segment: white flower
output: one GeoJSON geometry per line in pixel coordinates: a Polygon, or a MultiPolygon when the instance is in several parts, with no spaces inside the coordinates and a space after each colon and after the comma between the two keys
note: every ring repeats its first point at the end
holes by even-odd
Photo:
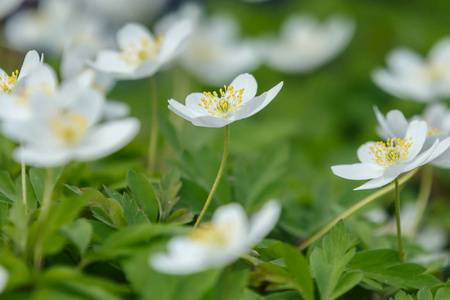
{"type": "Polygon", "coordinates": [[[3,131],[6,136],[23,143],[23,147],[17,148],[13,154],[13,158],[19,162],[23,159],[27,165],[42,167],[51,167],[60,166],[72,160],[87,161],[98,159],[117,151],[131,141],[139,129],[139,122],[133,118],[109,122],[97,125],[103,113],[104,97],[102,93],[96,90],[69,83],[53,94],[39,93],[33,95],[30,100],[34,116],[31,120],[23,121],[8,121],[3,124],[3,131]]]}
{"type": "Polygon", "coordinates": [[[401,174],[410,171],[431,161],[441,154],[450,147],[450,139],[446,139],[440,143],[437,138],[434,142],[427,150],[421,151],[424,145],[428,132],[428,127],[425,121],[415,120],[409,123],[404,138],[396,138],[388,139],[386,143],[382,142],[368,142],[359,147],[357,154],[360,163],[348,165],[341,165],[333,166],[332,170],[335,175],[352,180],[364,180],[369,179],[371,180],[354,190],[378,188],[393,181],[401,174]]]}
{"type": "Polygon", "coordinates": [[[2,0],[2,4],[0,7],[0,19],[4,18],[6,16],[12,12],[20,6],[23,1],[24,0],[2,0]]]}
{"type": "Polygon", "coordinates": [[[249,220],[240,204],[234,203],[218,208],[214,214],[210,223],[204,226],[194,230],[187,236],[173,238],[167,245],[168,254],[158,253],[150,257],[149,262],[152,267],[161,272],[171,274],[186,274],[198,272],[211,268],[226,266],[234,261],[247,252],[257,243],[273,229],[279,217],[281,208],[278,202],[274,201],[270,201],[259,211],[254,213],[249,220]]]}
{"type": "Polygon", "coordinates": [[[117,32],[117,41],[121,52],[114,50],[104,50],[99,52],[95,61],[91,65],[98,70],[109,74],[118,79],[137,79],[151,76],[158,71],[160,67],[172,59],[178,54],[180,48],[190,34],[191,30],[190,22],[186,21],[181,21],[171,27],[163,37],[155,37],[142,25],[135,23],[128,23],[117,32]]]}
{"type": "Polygon", "coordinates": [[[2,266],[0,266],[0,295],[3,292],[8,282],[9,278],[9,274],[7,270],[7,269],[2,266]]]}
{"type": "Polygon", "coordinates": [[[336,56],[347,46],[351,39],[355,29],[355,25],[353,21],[342,16],[333,16],[325,24],[319,24],[317,19],[311,16],[301,15],[297,15],[288,19],[283,25],[280,37],[276,39],[271,39],[267,42],[266,53],[268,65],[273,68],[282,72],[291,73],[303,73],[311,71],[323,65],[331,60],[336,56]]]}
{"type": "MultiPolygon", "coordinates": [[[[435,154],[440,153],[439,155],[433,155],[433,160],[429,161],[431,165],[442,168],[450,168],[450,149],[442,151],[442,147],[446,147],[448,139],[450,136],[450,111],[447,110],[447,105],[440,103],[435,103],[428,106],[424,112],[422,117],[418,116],[414,116],[411,120],[425,120],[428,126],[427,131],[427,137],[421,152],[428,150],[437,140],[441,141],[435,154]]],[[[407,120],[401,111],[397,110],[392,110],[387,113],[386,117],[379,111],[377,107],[374,108],[380,127],[379,134],[384,138],[404,138],[408,127],[411,122],[407,120]]]]}
{"type": "Polygon", "coordinates": [[[181,117],[191,122],[196,126],[207,127],[222,127],[238,120],[252,116],[267,106],[278,93],[283,85],[283,81],[268,91],[256,97],[257,83],[254,77],[249,74],[241,74],[234,79],[228,87],[224,86],[224,89],[220,89],[220,93],[212,92],[196,93],[192,93],[186,97],[185,106],[173,99],[168,100],[169,109],[181,117]]]}
{"type": "Polygon", "coordinates": [[[239,25],[235,19],[229,16],[220,15],[207,18],[201,18],[194,16],[196,23],[194,32],[186,48],[182,53],[180,57],[180,63],[186,70],[202,82],[212,85],[217,85],[230,80],[242,72],[251,72],[257,69],[261,63],[261,56],[256,47],[255,43],[250,40],[241,38],[239,25]]]}
{"type": "Polygon", "coordinates": [[[383,90],[397,97],[423,102],[430,102],[445,99],[450,96],[450,38],[447,37],[440,40],[431,50],[427,58],[423,59],[420,55],[406,48],[401,48],[393,50],[387,57],[387,69],[378,68],[373,71],[372,76],[373,81],[383,90]]]}

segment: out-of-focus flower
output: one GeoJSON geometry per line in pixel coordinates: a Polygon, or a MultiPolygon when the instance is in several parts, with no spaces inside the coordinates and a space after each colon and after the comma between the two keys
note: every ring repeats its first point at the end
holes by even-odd
{"type": "MultiPolygon", "coordinates": [[[[434,103],[427,107],[422,116],[414,116],[411,120],[424,120],[427,122],[428,128],[427,138],[422,149],[422,152],[430,148],[435,142],[437,140],[443,141],[450,137],[450,111],[447,110],[447,105],[440,103],[434,103]]],[[[380,127],[379,134],[384,138],[404,138],[408,127],[411,122],[407,120],[401,111],[397,110],[391,110],[384,116],[376,107],[374,108],[380,127]]],[[[450,168],[450,149],[448,149],[429,162],[431,165],[442,168],[450,168]]],[[[445,143],[441,142],[439,147],[445,147],[445,143]]]]}
{"type": "Polygon", "coordinates": [[[387,69],[378,68],[373,71],[372,76],[373,81],[383,90],[397,97],[423,102],[430,102],[445,99],[450,96],[450,38],[447,37],[440,40],[431,50],[427,58],[423,59],[420,55],[406,48],[401,48],[393,50],[387,57],[387,69]]]}
{"type": "Polygon", "coordinates": [[[172,274],[186,274],[198,272],[211,268],[221,267],[231,263],[250,250],[251,247],[257,243],[273,229],[279,217],[281,208],[278,202],[274,201],[270,201],[259,211],[253,214],[249,221],[243,208],[239,204],[234,203],[218,208],[214,214],[210,223],[193,230],[187,237],[176,237],[169,241],[167,246],[168,250],[167,254],[159,253],[151,256],[149,261],[151,266],[160,272],[172,274]]]}
{"type": "Polygon", "coordinates": [[[332,170],[335,175],[352,180],[371,180],[354,190],[378,188],[393,181],[401,174],[410,171],[431,161],[440,155],[450,147],[450,137],[441,142],[437,139],[434,142],[427,150],[421,151],[424,145],[428,132],[428,127],[426,121],[414,120],[409,124],[404,138],[396,138],[388,139],[386,143],[382,142],[368,142],[359,147],[357,154],[360,163],[345,165],[332,166],[332,170]]]}
{"type": "Polygon", "coordinates": [[[7,270],[2,266],[0,266],[0,295],[3,292],[8,282],[9,278],[9,274],[7,270]]]}
{"type": "Polygon", "coordinates": [[[280,37],[267,40],[266,49],[267,62],[270,67],[285,73],[303,73],[311,71],[323,65],[331,60],[341,52],[349,43],[353,35],[355,28],[355,24],[351,19],[341,16],[333,16],[325,24],[319,24],[318,20],[312,16],[298,15],[290,18],[283,24],[280,37]]]}
{"type": "Polygon", "coordinates": [[[108,155],[118,150],[131,141],[139,129],[139,121],[133,118],[109,122],[102,124],[97,124],[102,116],[105,98],[102,93],[94,89],[81,87],[75,84],[68,84],[62,86],[58,91],[50,94],[44,93],[35,93],[29,100],[34,116],[28,121],[5,121],[2,130],[6,136],[12,139],[23,143],[22,147],[16,149],[13,154],[13,158],[19,162],[23,160],[28,165],[40,167],[51,167],[60,166],[72,160],[87,161],[98,159],[108,155]]]}
{"type": "Polygon", "coordinates": [[[240,38],[239,31],[239,26],[234,18],[227,16],[214,16],[209,18],[200,18],[197,22],[194,32],[186,48],[182,53],[180,57],[180,62],[185,69],[201,81],[208,84],[217,85],[230,80],[242,72],[251,72],[257,68],[261,63],[261,57],[256,48],[256,43],[248,39],[244,40],[240,38]]]}
{"type": "Polygon", "coordinates": [[[75,0],[81,2],[85,5],[87,10],[91,11],[104,20],[117,26],[121,26],[126,23],[131,22],[148,22],[154,18],[161,10],[166,3],[167,5],[168,0],[91,0],[75,0]]]}
{"type": "Polygon", "coordinates": [[[37,9],[28,8],[19,12],[7,20],[5,24],[5,35],[9,45],[16,49],[23,51],[30,49],[37,49],[50,54],[60,54],[67,43],[71,43],[73,47],[81,45],[91,51],[96,51],[109,45],[110,36],[105,24],[98,19],[94,18],[92,14],[82,9],[79,2],[71,0],[64,1],[56,0],[41,0],[37,9]]]}
{"type": "Polygon", "coordinates": [[[99,52],[95,61],[92,65],[95,69],[109,74],[118,79],[136,79],[151,76],[159,70],[162,65],[174,58],[178,54],[179,49],[191,33],[191,25],[189,21],[184,20],[173,25],[163,37],[155,37],[142,25],[135,23],[128,23],[117,32],[117,42],[121,51],[109,50],[104,50],[99,52]]]}
{"type": "Polygon", "coordinates": [[[24,0],[3,0],[0,7],[0,19],[2,19],[9,14],[19,7],[23,1],[24,0]]]}
{"type": "Polygon", "coordinates": [[[43,63],[43,56],[39,58],[39,54],[36,51],[32,50],[27,53],[19,73],[16,69],[11,75],[7,75],[7,74],[4,70],[0,68],[0,94],[10,94],[13,90],[15,86],[20,80],[24,78],[37,68],[43,63]]]}
{"type": "Polygon", "coordinates": [[[283,81],[268,91],[256,97],[257,85],[255,78],[248,73],[237,76],[228,87],[224,86],[224,89],[220,89],[219,95],[217,92],[192,93],[187,96],[184,105],[173,99],[168,100],[170,110],[171,110],[181,117],[191,122],[196,126],[207,127],[222,127],[238,120],[252,116],[267,106],[278,93],[283,85],[283,81]]]}

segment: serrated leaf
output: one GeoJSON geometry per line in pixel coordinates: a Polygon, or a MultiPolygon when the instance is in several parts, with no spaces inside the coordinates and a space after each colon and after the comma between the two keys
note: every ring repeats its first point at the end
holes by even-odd
{"type": "Polygon", "coordinates": [[[120,228],[120,227],[124,227],[128,226],[128,222],[120,205],[115,199],[108,198],[106,200],[108,204],[109,209],[108,213],[114,225],[120,228]]]}
{"type": "Polygon", "coordinates": [[[283,256],[288,272],[293,275],[294,279],[296,283],[297,289],[304,298],[308,300],[314,300],[314,287],[312,278],[310,273],[309,266],[306,260],[299,250],[289,245],[284,245],[284,256],[283,256]]]}
{"type": "Polygon", "coordinates": [[[430,290],[426,285],[425,287],[421,288],[418,293],[417,296],[418,296],[418,300],[433,300],[433,296],[430,290]]]}
{"type": "Polygon", "coordinates": [[[130,226],[135,225],[146,223],[150,223],[150,221],[142,210],[139,208],[137,204],[128,194],[124,193],[124,194],[121,201],[121,205],[126,218],[130,226]]]}
{"type": "Polygon", "coordinates": [[[361,272],[357,272],[351,271],[353,272],[348,272],[343,275],[340,279],[331,297],[332,299],[336,299],[350,290],[360,282],[363,277],[363,273],[361,272]]]}
{"type": "Polygon", "coordinates": [[[404,293],[406,292],[400,291],[395,295],[395,300],[412,300],[414,299],[410,296],[406,294],[404,293]]]}
{"type": "Polygon", "coordinates": [[[127,181],[130,189],[133,195],[140,206],[147,216],[149,220],[153,223],[157,221],[159,210],[159,205],[152,187],[149,181],[144,175],[135,173],[134,171],[130,170],[127,174],[127,181]]]}

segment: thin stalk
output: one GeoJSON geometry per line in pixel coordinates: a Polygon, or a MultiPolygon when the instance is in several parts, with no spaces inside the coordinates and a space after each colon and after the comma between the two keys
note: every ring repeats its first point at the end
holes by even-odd
{"type": "Polygon", "coordinates": [[[410,233],[411,238],[414,239],[416,235],[424,214],[429,201],[431,191],[432,183],[432,167],[427,165],[423,167],[422,173],[421,184],[417,204],[415,218],[414,223],[412,229],[410,233]]]}
{"type": "Polygon", "coordinates": [[[158,139],[159,126],[158,125],[158,107],[157,90],[156,83],[154,77],[150,77],[149,80],[152,95],[151,99],[152,105],[152,122],[151,127],[150,138],[147,167],[148,174],[152,175],[155,171],[156,159],[158,139]]]}
{"type": "Polygon", "coordinates": [[[34,264],[37,269],[40,269],[42,265],[43,247],[43,240],[46,229],[47,224],[47,220],[51,209],[52,195],[54,186],[52,182],[52,169],[48,168],[47,171],[45,183],[44,187],[43,198],[41,205],[41,211],[37,221],[37,225],[39,229],[37,235],[35,245],[34,258],[34,264]]]}
{"type": "MultiPolygon", "coordinates": [[[[332,221],[321,230],[299,246],[299,250],[303,250],[316,241],[324,235],[334,226],[342,219],[344,219],[350,216],[357,211],[368,204],[380,197],[388,193],[394,189],[395,184],[393,183],[381,189],[365,198],[351,207],[347,210],[341,214],[332,221]]],[[[402,185],[407,181],[414,176],[418,169],[414,169],[416,170],[411,171],[405,175],[399,180],[399,184],[402,185]]]]}
{"type": "Polygon", "coordinates": [[[226,125],[225,142],[223,155],[220,167],[217,175],[211,190],[206,201],[204,206],[195,224],[194,223],[194,228],[197,228],[200,224],[211,202],[213,196],[216,190],[225,167],[227,159],[230,133],[230,125],[226,125]]]}
{"type": "MultiPolygon", "coordinates": [[[[27,211],[27,197],[26,178],[26,167],[25,162],[23,157],[22,155],[21,164],[21,171],[22,189],[22,198],[25,210],[26,213],[27,211]]],[[[21,143],[20,147],[23,148],[23,143],[21,143]]]]}
{"type": "Polygon", "coordinates": [[[400,198],[399,187],[398,178],[396,178],[394,182],[395,184],[395,210],[396,214],[397,232],[398,245],[399,259],[400,262],[403,263],[403,256],[402,239],[401,230],[400,209],[400,198]]]}

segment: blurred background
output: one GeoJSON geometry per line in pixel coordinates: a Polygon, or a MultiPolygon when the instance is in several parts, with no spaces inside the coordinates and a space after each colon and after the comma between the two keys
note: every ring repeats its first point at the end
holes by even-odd
{"type": "MultiPolygon", "coordinates": [[[[440,39],[450,34],[450,2],[437,0],[408,1],[370,0],[289,0],[255,1],[223,0],[188,2],[196,8],[186,8],[187,1],[146,0],[54,0],[50,1],[21,1],[2,15],[1,30],[0,67],[9,74],[20,67],[26,51],[34,49],[44,54],[45,62],[60,70],[62,53],[68,43],[87,45],[86,60],[92,60],[100,48],[116,48],[115,33],[126,22],[141,22],[151,30],[165,27],[161,20],[170,15],[174,18],[191,17],[196,19],[201,37],[213,36],[209,42],[195,41],[198,50],[191,50],[197,57],[182,55],[155,75],[159,108],[158,112],[160,127],[158,154],[158,173],[162,174],[170,169],[177,169],[183,177],[180,205],[198,213],[207,194],[206,187],[213,181],[222,156],[224,128],[199,128],[178,117],[167,109],[167,100],[173,98],[183,103],[186,96],[191,92],[216,91],[240,73],[251,72],[258,82],[258,95],[284,80],[284,87],[271,104],[254,116],[232,124],[229,161],[226,174],[215,199],[215,206],[232,201],[242,202],[250,213],[270,198],[280,198],[285,208],[276,233],[277,237],[296,244],[321,228],[341,212],[373,191],[351,191],[360,183],[335,177],[330,170],[331,165],[357,162],[356,151],[363,142],[380,139],[376,133],[377,123],[373,109],[376,105],[383,113],[399,108],[407,118],[424,111],[424,104],[394,97],[377,87],[371,79],[371,71],[386,64],[386,55],[395,47],[408,47],[423,55],[440,39]],[[279,69],[271,57],[284,52],[276,47],[285,42],[281,37],[286,21],[299,15],[307,15],[323,25],[336,15],[344,18],[348,24],[346,41],[320,63],[297,72],[279,69]],[[202,73],[202,57],[197,51],[213,44],[231,54],[240,43],[244,43],[254,51],[245,60],[243,54],[229,55],[225,61],[212,66],[206,76],[202,73]],[[226,18],[224,22],[214,26],[214,18],[226,18]],[[226,68],[239,60],[238,68],[231,70],[226,68]],[[206,30],[218,27],[216,34],[206,30]]],[[[139,118],[142,124],[138,137],[123,150],[105,159],[87,164],[74,164],[67,177],[73,186],[88,185],[100,188],[102,184],[119,188],[125,184],[125,173],[130,168],[144,172],[151,124],[151,89],[147,79],[131,81],[119,81],[108,94],[108,98],[124,102],[130,106],[130,115],[139,118]]],[[[450,173],[445,170],[436,170],[430,205],[424,223],[450,229],[450,209],[448,199],[450,173]]],[[[2,138],[0,167],[16,176],[21,167],[9,159],[15,144],[2,138]]],[[[403,202],[414,202],[419,188],[419,176],[402,191],[403,202]]],[[[355,235],[364,236],[362,222],[369,222],[363,213],[347,224],[355,235]]],[[[388,195],[362,212],[378,207],[386,208],[388,216],[393,212],[392,195],[388,195]]],[[[311,53],[330,50],[333,46],[324,42],[311,53]]],[[[331,37],[337,36],[340,32],[332,32],[331,37]]]]}

